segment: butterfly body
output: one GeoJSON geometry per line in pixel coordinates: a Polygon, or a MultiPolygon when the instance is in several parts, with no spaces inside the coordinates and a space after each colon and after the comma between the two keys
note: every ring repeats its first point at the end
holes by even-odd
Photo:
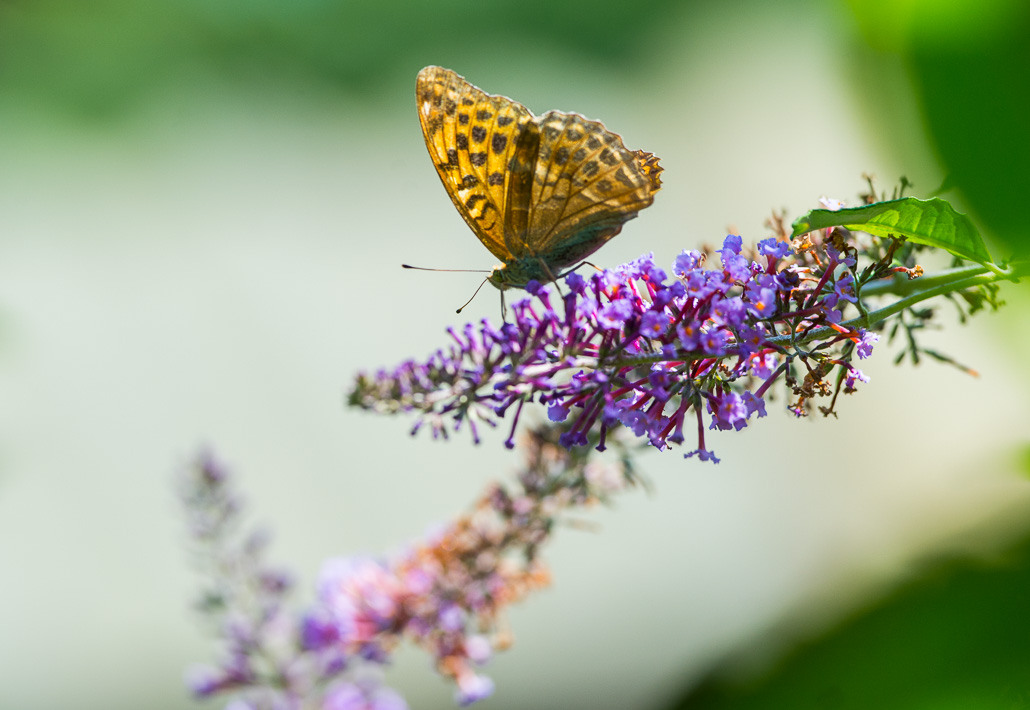
{"type": "Polygon", "coordinates": [[[493,270],[488,280],[498,288],[524,287],[529,280],[553,281],[564,268],[580,262],[621,231],[622,225],[652,203],[660,184],[658,158],[649,152],[626,150],[619,136],[578,114],[552,111],[538,117],[520,104],[505,97],[486,94],[450,70],[428,66],[418,74],[416,93],[420,122],[431,157],[452,202],[480,241],[504,264],[493,270]]]}

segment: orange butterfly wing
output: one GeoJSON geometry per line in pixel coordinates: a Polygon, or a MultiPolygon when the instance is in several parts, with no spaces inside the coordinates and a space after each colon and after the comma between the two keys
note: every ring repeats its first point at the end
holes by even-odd
{"type": "Polygon", "coordinates": [[[505,97],[486,94],[452,71],[430,65],[419,72],[416,84],[418,114],[426,144],[441,180],[454,205],[481,242],[499,259],[507,262],[512,257],[504,237],[504,218],[508,211],[508,194],[512,173],[509,166],[521,134],[534,117],[523,105],[505,97]]]}

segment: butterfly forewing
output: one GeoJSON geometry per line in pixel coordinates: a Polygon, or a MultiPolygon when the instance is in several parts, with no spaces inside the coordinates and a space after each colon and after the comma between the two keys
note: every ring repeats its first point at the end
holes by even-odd
{"type": "Polygon", "coordinates": [[[556,268],[567,266],[586,257],[619,232],[623,224],[652,203],[661,183],[659,176],[662,170],[654,154],[626,149],[618,135],[607,130],[601,123],[589,120],[577,114],[552,111],[536,119],[541,131],[524,242],[528,255],[547,255],[548,264],[556,268]]]}
{"type": "Polygon", "coordinates": [[[507,200],[510,191],[509,182],[518,175],[509,168],[521,134],[533,118],[531,112],[520,104],[505,97],[486,94],[452,71],[439,67],[427,67],[418,74],[416,89],[419,116],[425,140],[439,175],[456,208],[476,235],[493,254],[503,261],[509,261],[511,254],[505,239],[505,220],[511,207],[507,200]]]}

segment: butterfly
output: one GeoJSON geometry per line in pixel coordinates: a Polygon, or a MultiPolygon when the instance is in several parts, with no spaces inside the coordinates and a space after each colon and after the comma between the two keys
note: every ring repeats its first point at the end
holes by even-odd
{"type": "Polygon", "coordinates": [[[530,280],[554,282],[562,270],[580,262],[621,231],[623,224],[652,203],[661,185],[659,159],[651,152],[626,150],[620,136],[579,114],[551,111],[538,117],[513,99],[485,93],[451,70],[430,65],[419,72],[416,84],[417,109],[424,139],[441,181],[458,211],[480,241],[504,264],[494,268],[487,280],[499,289],[525,286],[530,280]]]}

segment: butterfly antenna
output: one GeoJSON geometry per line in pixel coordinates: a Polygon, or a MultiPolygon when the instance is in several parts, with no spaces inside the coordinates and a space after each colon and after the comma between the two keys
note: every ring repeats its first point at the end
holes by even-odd
{"type": "Polygon", "coordinates": [[[474,299],[483,286],[490,279],[488,278],[481,283],[472,296],[465,304],[456,310],[456,313],[460,314],[474,299]]]}
{"type": "Polygon", "coordinates": [[[402,268],[408,269],[419,270],[443,272],[460,272],[483,273],[490,273],[486,270],[478,269],[447,269],[431,268],[408,265],[409,264],[401,264],[402,268]]]}

